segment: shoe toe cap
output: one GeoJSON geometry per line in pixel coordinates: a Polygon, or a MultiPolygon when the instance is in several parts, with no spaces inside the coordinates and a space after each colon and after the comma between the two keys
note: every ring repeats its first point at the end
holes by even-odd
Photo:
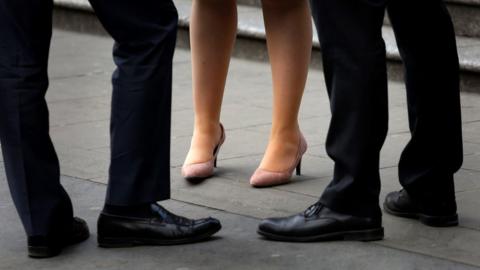
{"type": "Polygon", "coordinates": [[[213,234],[219,231],[222,227],[220,221],[217,219],[209,217],[210,218],[200,219],[195,221],[194,224],[194,230],[199,234],[209,234],[207,233],[213,234]]]}
{"type": "Polygon", "coordinates": [[[281,220],[276,218],[269,218],[261,221],[258,227],[258,229],[260,232],[269,233],[273,233],[277,234],[282,232],[281,220]]]}
{"type": "Polygon", "coordinates": [[[89,233],[89,230],[88,225],[86,221],[78,217],[74,217],[74,229],[76,229],[89,233]]]}
{"type": "Polygon", "coordinates": [[[182,174],[184,178],[189,179],[206,178],[210,177],[213,173],[214,171],[213,167],[213,162],[209,161],[210,162],[199,163],[187,165],[182,166],[182,174]]]}
{"type": "Polygon", "coordinates": [[[390,205],[392,205],[397,201],[398,197],[397,199],[398,195],[398,192],[391,192],[387,194],[385,198],[385,204],[390,205]]]}
{"type": "Polygon", "coordinates": [[[257,169],[250,179],[250,185],[257,188],[269,187],[288,183],[290,180],[291,175],[287,173],[271,172],[260,169],[257,169]]]}

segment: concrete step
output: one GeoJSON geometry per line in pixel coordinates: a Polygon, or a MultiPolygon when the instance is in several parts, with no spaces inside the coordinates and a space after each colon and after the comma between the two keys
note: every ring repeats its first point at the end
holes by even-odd
{"type": "Polygon", "coordinates": [[[447,0],[447,6],[450,12],[456,29],[457,35],[471,37],[475,37],[480,38],[480,0],[447,0]]]}
{"type": "Polygon", "coordinates": [[[261,0],[237,0],[237,4],[242,5],[250,6],[254,6],[261,7],[261,0]]]}
{"type": "MultiPolygon", "coordinates": [[[[462,36],[473,37],[480,37],[480,0],[446,0],[448,9],[451,13],[454,24],[458,35],[462,36]]],[[[243,5],[259,7],[261,6],[261,0],[237,0],[237,3],[243,5]]],[[[386,24],[388,24],[388,20],[386,20],[386,24]]],[[[426,19],[428,16],[426,13],[426,19]]]]}
{"type": "MultiPolygon", "coordinates": [[[[258,0],[240,0],[246,5],[240,5],[238,9],[239,16],[238,31],[238,38],[233,56],[263,61],[268,60],[265,38],[265,30],[263,22],[261,9],[257,6],[258,0]]],[[[92,16],[90,7],[87,0],[55,0],[57,8],[55,14],[55,26],[63,29],[94,33],[105,33],[97,19],[92,16]]],[[[458,36],[457,40],[459,48],[461,69],[462,90],[468,92],[475,92],[480,93],[480,38],[476,38],[463,36],[458,36]]],[[[390,79],[399,80],[403,80],[403,70],[401,61],[392,30],[387,24],[383,29],[383,33],[387,48],[389,74],[390,79]]],[[[179,34],[178,47],[189,48],[189,40],[188,33],[191,5],[192,0],[175,0],[179,12],[181,28],[179,34]]],[[[312,60],[312,68],[321,68],[321,54],[318,39],[314,34],[314,44],[312,60]]],[[[465,7],[480,8],[480,0],[451,0],[449,3],[465,7]]]]}

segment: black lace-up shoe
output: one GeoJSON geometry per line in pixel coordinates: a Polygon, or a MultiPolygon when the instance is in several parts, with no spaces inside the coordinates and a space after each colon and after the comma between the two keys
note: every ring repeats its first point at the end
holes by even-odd
{"type": "Polygon", "coordinates": [[[440,204],[434,209],[427,209],[433,207],[425,207],[411,198],[405,190],[402,190],[390,193],[386,197],[384,204],[384,211],[395,216],[420,220],[424,225],[435,227],[443,227],[458,226],[458,216],[456,212],[455,202],[447,203],[448,202],[441,203],[445,205],[440,204]]]}
{"type": "Polygon", "coordinates": [[[209,238],[221,229],[221,224],[217,219],[210,218],[195,220],[181,217],[169,212],[158,204],[151,204],[151,217],[144,218],[124,216],[112,215],[105,213],[101,214],[98,221],[98,243],[100,247],[108,248],[123,247],[146,245],[172,245],[185,244],[202,241],[209,238]]]}
{"type": "Polygon", "coordinates": [[[382,226],[381,217],[377,218],[356,217],[349,215],[338,213],[330,209],[319,202],[309,207],[305,212],[293,216],[282,218],[271,218],[263,220],[260,224],[257,232],[264,237],[271,240],[294,242],[304,242],[323,241],[344,240],[367,241],[383,240],[384,235],[384,231],[382,226]]]}
{"type": "Polygon", "coordinates": [[[75,217],[73,220],[73,224],[71,229],[66,233],[60,235],[52,236],[34,236],[28,237],[28,256],[32,258],[48,258],[53,257],[59,255],[64,248],[68,246],[80,243],[88,239],[90,234],[87,223],[83,220],[79,218],[75,217]]]}

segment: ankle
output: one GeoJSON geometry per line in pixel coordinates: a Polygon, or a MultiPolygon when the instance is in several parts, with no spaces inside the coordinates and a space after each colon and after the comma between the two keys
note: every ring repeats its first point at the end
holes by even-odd
{"type": "Polygon", "coordinates": [[[300,138],[301,134],[300,130],[297,125],[297,127],[278,127],[272,128],[270,136],[270,141],[277,141],[286,142],[297,143],[300,138]]]}
{"type": "Polygon", "coordinates": [[[216,135],[221,133],[221,129],[220,124],[219,122],[207,122],[195,121],[194,130],[193,134],[195,135],[193,136],[200,135],[205,135],[209,136],[216,135]]]}

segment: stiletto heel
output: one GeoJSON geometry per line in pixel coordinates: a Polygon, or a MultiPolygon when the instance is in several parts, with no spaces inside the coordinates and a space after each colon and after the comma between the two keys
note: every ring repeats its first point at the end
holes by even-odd
{"type": "Polygon", "coordinates": [[[302,158],[305,153],[307,149],[307,143],[303,135],[300,132],[300,136],[298,150],[295,160],[290,168],[285,171],[279,172],[268,171],[258,168],[252,176],[250,180],[250,184],[255,187],[266,187],[278,185],[285,184],[291,181],[292,176],[295,171],[297,175],[301,175],[301,168],[302,158]]]}
{"type": "Polygon", "coordinates": [[[182,167],[182,174],[185,179],[190,182],[194,183],[198,183],[203,180],[212,176],[214,172],[214,170],[217,166],[217,159],[220,149],[224,142],[226,137],[224,128],[222,124],[220,124],[221,130],[221,136],[220,140],[216,146],[213,150],[213,158],[205,162],[196,163],[192,164],[184,164],[182,167]]]}
{"type": "Polygon", "coordinates": [[[296,168],[296,175],[299,176],[301,175],[301,169],[302,159],[300,159],[298,164],[296,168]]]}

